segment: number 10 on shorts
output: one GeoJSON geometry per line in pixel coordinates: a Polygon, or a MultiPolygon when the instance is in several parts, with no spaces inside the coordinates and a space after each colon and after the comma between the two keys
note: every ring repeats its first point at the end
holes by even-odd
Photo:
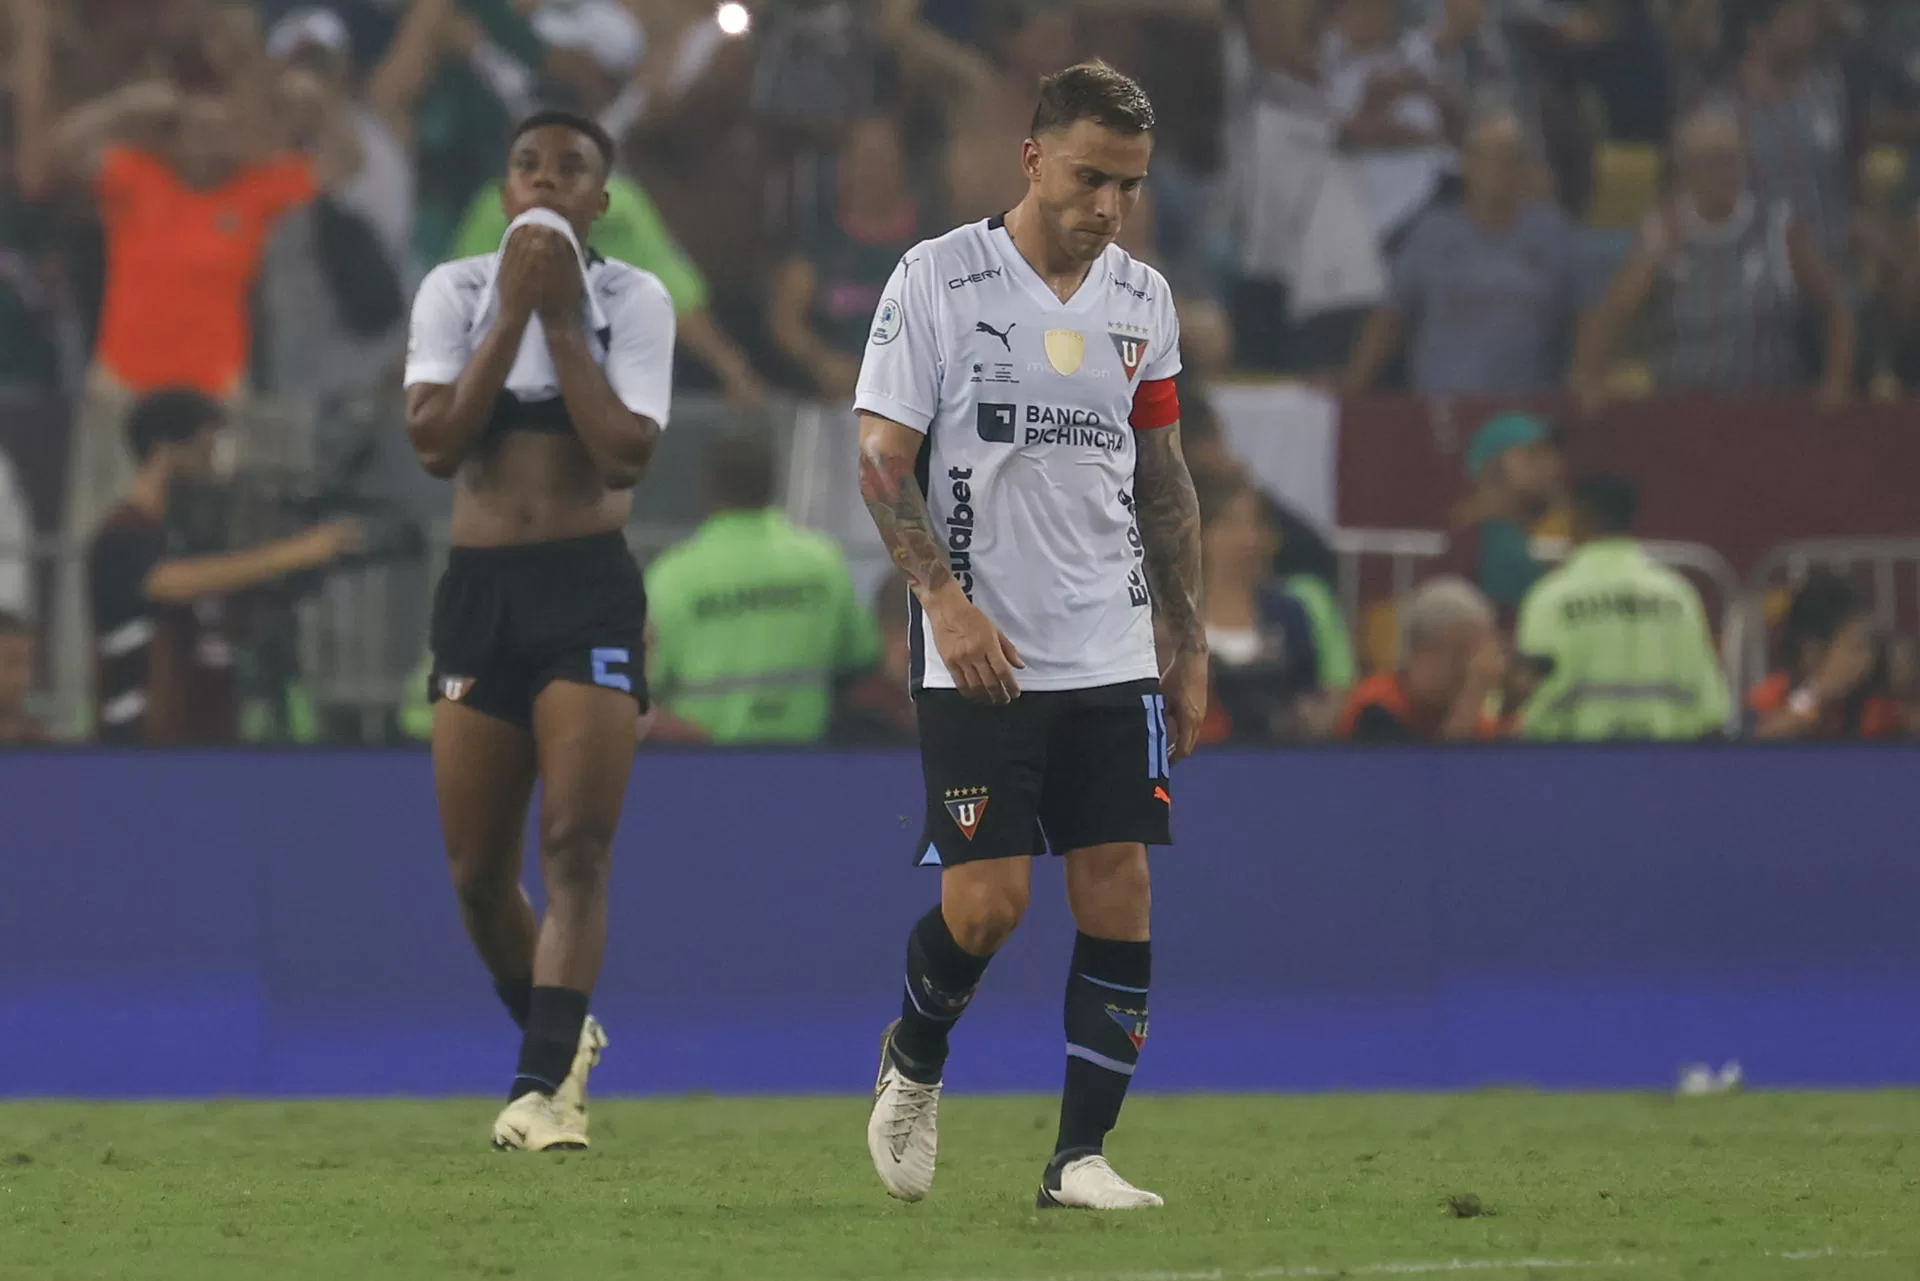
{"type": "Polygon", "coordinates": [[[1164,696],[1157,694],[1142,695],[1147,727],[1147,747],[1149,779],[1170,779],[1170,742],[1166,722],[1164,696]]]}

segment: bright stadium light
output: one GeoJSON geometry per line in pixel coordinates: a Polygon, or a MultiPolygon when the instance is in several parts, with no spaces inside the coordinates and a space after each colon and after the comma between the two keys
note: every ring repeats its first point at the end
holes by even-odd
{"type": "Polygon", "coordinates": [[[746,34],[751,24],[751,16],[746,6],[736,0],[729,0],[719,6],[715,15],[715,20],[721,32],[728,37],[736,37],[746,34]]]}

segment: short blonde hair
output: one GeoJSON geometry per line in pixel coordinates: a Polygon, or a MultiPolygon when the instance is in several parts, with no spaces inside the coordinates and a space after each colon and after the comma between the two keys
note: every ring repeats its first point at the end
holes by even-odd
{"type": "Polygon", "coordinates": [[[1402,610],[1401,643],[1403,658],[1419,646],[1439,637],[1457,625],[1467,623],[1490,626],[1495,622],[1494,609],[1482,591],[1463,577],[1450,576],[1432,580],[1419,587],[1407,600],[1402,610]]]}

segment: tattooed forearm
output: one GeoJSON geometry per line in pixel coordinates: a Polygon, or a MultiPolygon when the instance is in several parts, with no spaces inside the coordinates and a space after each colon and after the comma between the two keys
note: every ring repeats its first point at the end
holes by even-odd
{"type": "Polygon", "coordinates": [[[1155,609],[1168,639],[1184,654],[1205,648],[1205,631],[1198,611],[1201,580],[1200,515],[1192,477],[1182,452],[1177,422],[1168,428],[1136,432],[1138,455],[1135,484],[1136,516],[1144,550],[1144,563],[1155,609]]]}
{"type": "Polygon", "coordinates": [[[907,576],[914,590],[923,597],[954,580],[936,536],[927,503],[914,476],[914,457],[889,448],[887,441],[872,439],[873,433],[863,431],[860,465],[861,495],[894,562],[907,576]]]}

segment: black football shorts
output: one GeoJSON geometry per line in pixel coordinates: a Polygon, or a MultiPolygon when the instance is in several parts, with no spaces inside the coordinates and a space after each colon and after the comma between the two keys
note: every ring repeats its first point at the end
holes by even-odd
{"type": "Polygon", "coordinates": [[[429,699],[449,699],[522,727],[530,726],[534,698],[555,680],[601,686],[630,695],[644,711],[647,705],[643,647],[646,601],[642,574],[619,532],[581,538],[493,548],[453,548],[433,602],[430,641],[433,657],[429,699]]]}
{"type": "Polygon", "coordinates": [[[1148,680],[1082,690],[1025,692],[1007,705],[973,703],[950,689],[923,689],[916,697],[927,805],[924,834],[915,855],[919,865],[951,866],[972,861],[1073,850],[1109,843],[1171,844],[1171,788],[1164,698],[1158,681],[1148,680]]]}

